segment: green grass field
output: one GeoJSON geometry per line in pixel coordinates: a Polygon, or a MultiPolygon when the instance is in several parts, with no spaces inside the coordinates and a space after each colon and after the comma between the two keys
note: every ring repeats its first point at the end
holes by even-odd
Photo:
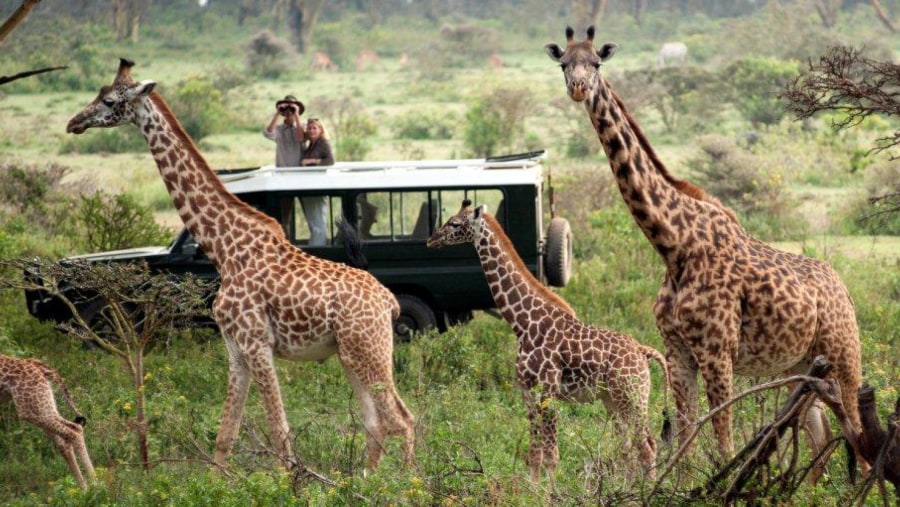
{"type": "MultiPolygon", "coordinates": [[[[515,380],[516,340],[506,323],[481,312],[473,321],[441,335],[425,335],[395,347],[395,377],[400,393],[417,418],[417,465],[405,470],[401,465],[399,441],[391,441],[381,468],[365,476],[361,414],[337,360],[276,363],[298,460],[328,480],[289,474],[278,467],[266,438],[266,415],[253,388],[227,476],[210,467],[227,379],[226,351],[218,334],[202,330],[172,331],[148,355],[146,386],[151,467],[141,468],[134,428],[134,394],[124,368],[109,354],[84,350],[74,340],[27,315],[21,293],[0,292],[0,353],[38,357],[59,369],[89,422],[85,432],[99,479],[88,492],[82,492],[44,434],[17,419],[11,406],[0,404],[0,503],[11,505],[533,505],[722,504],[717,499],[690,499],[685,495],[715,472],[714,438],[707,428],[677,474],[662,483],[658,494],[650,498],[651,480],[629,477],[622,465],[622,441],[601,405],[558,405],[561,464],[553,478],[531,483],[524,459],[529,440],[525,410],[515,380]]],[[[417,19],[408,31],[370,34],[386,55],[384,68],[366,72],[309,73],[306,57],[298,57],[291,71],[277,79],[249,79],[224,93],[227,123],[197,144],[213,168],[253,167],[273,161],[275,147],[259,133],[271,116],[274,101],[290,92],[307,102],[307,118],[321,115],[329,100],[348,98],[375,125],[368,160],[469,157],[464,139],[465,117],[471,105],[493,90],[526,90],[533,103],[522,121],[523,130],[503,151],[545,148],[563,214],[573,222],[577,254],[572,282],[560,292],[585,322],[629,333],[642,343],[664,349],[650,309],[663,276],[663,265],[633,222],[611,180],[608,162],[597,151],[585,158],[566,158],[566,141],[591,127],[582,109],[567,99],[558,66],[544,55],[543,44],[562,41],[563,20],[552,19],[552,36],[511,33],[500,70],[481,64],[441,69],[440,79],[396,65],[394,41],[424,41],[439,30],[417,19]],[[395,125],[399,118],[427,109],[452,127],[450,139],[399,139],[395,125]]],[[[773,245],[829,261],[843,277],[855,300],[863,350],[863,376],[878,389],[879,415],[889,414],[900,391],[900,236],[860,234],[846,229],[855,203],[865,198],[865,171],[851,173],[844,160],[850,142],[824,128],[801,135],[789,119],[762,130],[761,178],[782,170],[785,204],[775,216],[741,215],[750,232],[769,235],[767,223],[801,225],[773,245]]],[[[66,121],[94,97],[93,91],[5,93],[0,99],[0,164],[46,167],[56,163],[72,169],[65,182],[77,181],[112,194],[128,193],[152,209],[160,224],[180,227],[149,151],[102,153],[64,152],[66,121]]],[[[112,80],[121,54],[136,59],[135,78],[157,80],[166,94],[191,76],[213,76],[226,66],[242,74],[246,43],[261,25],[221,30],[198,31],[170,21],[149,26],[145,44],[117,43],[103,53],[103,71],[90,77],[98,89],[112,80]]],[[[704,132],[666,130],[656,109],[645,105],[634,112],[660,156],[677,176],[693,179],[690,161],[698,155],[697,137],[705,132],[734,137],[751,128],[730,108],[704,132]]],[[[666,19],[652,18],[644,28],[625,23],[608,29],[622,47],[605,68],[614,84],[627,71],[650,68],[666,19]]],[[[764,498],[762,504],[847,505],[859,489],[850,484],[844,471],[846,455],[839,450],[819,485],[801,485],[792,496],[764,498]]],[[[702,66],[714,68],[723,62],[756,20],[686,20],[680,35],[707,42],[702,66]]],[[[72,238],[32,238],[35,228],[0,202],[0,256],[50,255],[72,244],[72,238]]],[[[772,418],[787,394],[783,391],[745,398],[735,409],[735,436],[739,447],[772,418]]],[[[659,368],[653,367],[652,432],[660,432],[664,407],[659,368]]],[[[856,31],[844,27],[836,34],[860,44],[882,33],[854,17],[856,31]]],[[[896,128],[896,119],[885,119],[879,130],[861,133],[861,147],[896,128]]],[[[365,41],[357,27],[332,21],[322,27],[323,35],[341,30],[365,41]]],[[[736,392],[773,379],[738,378],[736,392]]],[[[666,464],[675,450],[662,446],[659,461],[666,464]]],[[[863,504],[882,505],[876,491],[863,504]]],[[[0,70],[16,64],[0,54],[0,70]]]]}

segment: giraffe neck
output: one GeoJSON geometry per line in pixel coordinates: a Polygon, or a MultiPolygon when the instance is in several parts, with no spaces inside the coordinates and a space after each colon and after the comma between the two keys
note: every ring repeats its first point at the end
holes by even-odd
{"type": "Polygon", "coordinates": [[[532,312],[543,308],[548,309],[554,307],[573,316],[575,312],[567,303],[545,286],[531,274],[496,220],[493,216],[485,214],[481,236],[475,239],[475,246],[478,254],[495,303],[503,316],[512,326],[519,336],[533,321],[532,312]]]}
{"type": "Polygon", "coordinates": [[[145,109],[138,117],[138,125],[148,144],[168,192],[179,215],[186,227],[210,259],[219,266],[224,261],[227,252],[226,245],[239,242],[241,238],[258,240],[260,234],[265,235],[266,231],[283,236],[282,230],[274,220],[251,207],[229,192],[209,166],[190,137],[185,131],[164,100],[158,93],[152,92],[145,104],[145,109]]]}
{"type": "Polygon", "coordinates": [[[675,179],[661,163],[640,128],[602,77],[598,78],[584,104],[604,149],[619,189],[636,222],[653,246],[668,263],[675,263],[686,240],[684,214],[696,209],[700,201],[705,195],[702,190],[686,182],[675,179]]]}

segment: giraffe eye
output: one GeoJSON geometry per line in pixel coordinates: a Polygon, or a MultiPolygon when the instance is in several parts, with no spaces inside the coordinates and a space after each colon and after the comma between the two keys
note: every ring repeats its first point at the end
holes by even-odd
{"type": "Polygon", "coordinates": [[[107,98],[103,99],[102,98],[102,103],[106,106],[112,108],[115,103],[115,101],[111,99],[107,98]]]}
{"type": "Polygon", "coordinates": [[[597,62],[599,63],[594,63],[593,65],[595,69],[595,70],[599,70],[600,66],[601,68],[601,63],[597,62]]]}
{"type": "Polygon", "coordinates": [[[560,63],[560,67],[562,71],[565,71],[567,66],[565,63],[560,63]]]}

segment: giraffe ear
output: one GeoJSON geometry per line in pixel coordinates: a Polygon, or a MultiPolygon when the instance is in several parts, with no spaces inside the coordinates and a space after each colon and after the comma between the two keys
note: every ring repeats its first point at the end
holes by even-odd
{"type": "Polygon", "coordinates": [[[557,44],[553,43],[548,43],[550,44],[545,45],[545,49],[550,58],[555,61],[559,61],[563,54],[563,52],[557,44]]]}
{"type": "Polygon", "coordinates": [[[135,88],[136,92],[136,97],[143,97],[148,95],[152,92],[156,85],[155,81],[149,80],[144,80],[139,83],[135,88]]]}
{"type": "Polygon", "coordinates": [[[474,218],[479,220],[482,216],[487,210],[486,205],[481,205],[474,209],[474,218]]]}
{"type": "Polygon", "coordinates": [[[605,44],[595,53],[602,59],[600,60],[604,62],[612,58],[616,51],[619,46],[615,43],[610,42],[605,44]]]}

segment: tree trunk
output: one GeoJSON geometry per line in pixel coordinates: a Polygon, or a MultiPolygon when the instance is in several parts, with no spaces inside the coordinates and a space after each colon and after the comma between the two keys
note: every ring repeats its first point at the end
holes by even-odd
{"type": "Polygon", "coordinates": [[[323,4],[325,0],[292,0],[290,3],[290,9],[295,13],[290,17],[291,21],[291,29],[292,35],[298,50],[301,54],[305,54],[310,46],[313,31],[323,4]]]}
{"type": "Polygon", "coordinates": [[[815,5],[816,9],[825,27],[829,29],[833,28],[837,23],[838,13],[843,4],[843,0],[816,0],[815,5]]]}
{"type": "Polygon", "coordinates": [[[882,7],[878,0],[871,0],[870,4],[871,3],[877,14],[879,18],[882,22],[892,33],[896,33],[898,30],[882,7]]]}
{"type": "Polygon", "coordinates": [[[140,455],[142,466],[145,471],[149,470],[149,451],[147,435],[147,426],[145,410],[144,381],[144,375],[143,348],[138,347],[134,352],[134,364],[133,369],[135,393],[135,423],[139,446],[140,455]]]}
{"type": "Polygon", "coordinates": [[[27,17],[30,12],[41,0],[23,0],[22,4],[17,8],[3,24],[0,28],[0,43],[27,17]]]}

